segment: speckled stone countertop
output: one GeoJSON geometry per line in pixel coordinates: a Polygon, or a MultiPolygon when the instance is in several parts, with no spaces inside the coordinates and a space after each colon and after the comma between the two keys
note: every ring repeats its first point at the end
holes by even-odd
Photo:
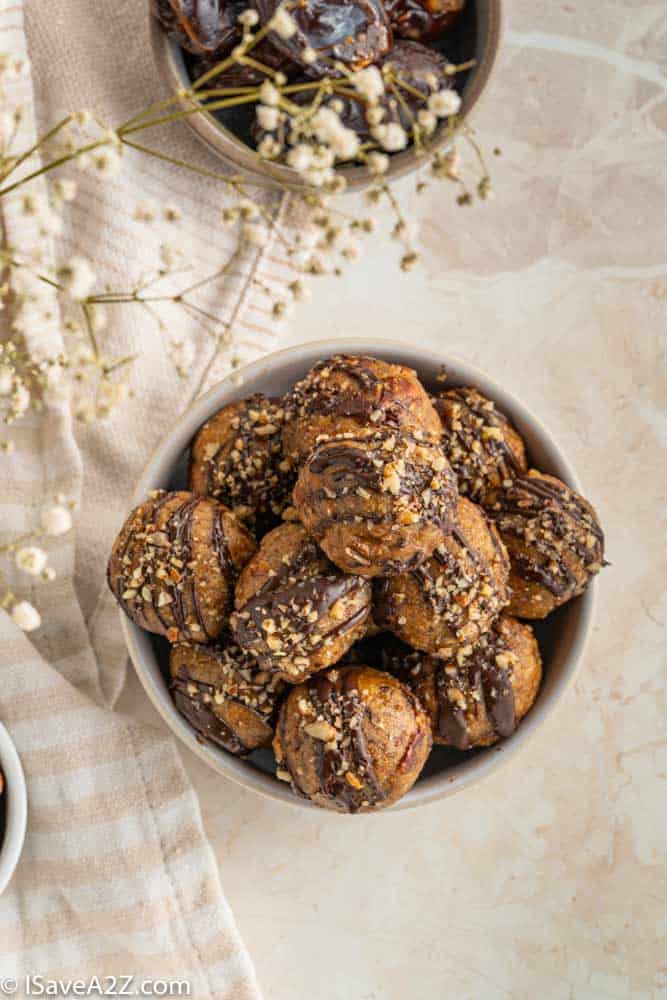
{"type": "Polygon", "coordinates": [[[223,884],[269,1000],[440,1000],[444,998],[667,998],[665,637],[667,376],[665,363],[667,308],[667,8],[657,0],[595,0],[586,5],[542,0],[508,0],[505,38],[495,79],[474,120],[483,144],[504,151],[492,164],[497,199],[489,205],[458,209],[447,186],[435,183],[417,200],[408,181],[402,183],[403,197],[420,219],[424,264],[409,276],[397,272],[396,247],[377,236],[345,279],[321,278],[315,297],[295,315],[288,343],[362,333],[423,343],[467,358],[517,394],[548,425],[572,460],[606,528],[610,566],[601,577],[596,628],[575,685],[526,750],[480,786],[417,812],[346,818],[283,807],[240,790],[185,753],[220,865],[223,884]]]}

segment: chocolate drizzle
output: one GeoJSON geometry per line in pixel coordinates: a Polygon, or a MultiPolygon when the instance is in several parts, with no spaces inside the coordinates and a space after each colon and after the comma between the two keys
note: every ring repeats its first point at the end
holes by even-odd
{"type": "Polygon", "coordinates": [[[232,404],[217,414],[203,426],[192,446],[189,477],[193,491],[214,497],[230,507],[240,518],[249,522],[261,535],[275,525],[290,501],[295,475],[283,453],[281,435],[284,413],[281,399],[268,399],[259,393],[246,400],[232,404]]]}
{"type": "Polygon", "coordinates": [[[604,536],[593,510],[585,500],[557,479],[536,474],[530,474],[519,477],[510,484],[494,492],[491,498],[488,511],[509,547],[513,566],[524,579],[537,582],[560,600],[568,599],[581,591],[589,575],[597,573],[603,564],[604,536]],[[512,545],[514,538],[526,549],[512,545]]]}
{"type": "Polygon", "coordinates": [[[468,715],[471,711],[475,715],[483,707],[493,732],[499,738],[508,738],[515,730],[517,724],[511,667],[499,665],[497,656],[508,653],[497,625],[475,645],[472,653],[456,668],[441,661],[430,659],[429,667],[434,673],[434,689],[436,708],[435,731],[442,742],[462,750],[470,749],[471,743],[468,715]]]}
{"type": "Polygon", "coordinates": [[[432,399],[443,425],[443,447],[458,480],[459,492],[477,502],[483,502],[489,489],[513,478],[526,470],[525,454],[521,440],[505,415],[473,387],[449,389],[443,396],[432,399]]]}
{"type": "Polygon", "coordinates": [[[342,719],[342,738],[338,740],[335,748],[331,748],[321,740],[316,741],[319,756],[317,768],[321,794],[343,805],[347,812],[354,813],[364,806],[375,807],[387,797],[378,780],[373,760],[369,752],[364,731],[364,723],[367,718],[367,710],[359,696],[358,683],[360,671],[352,670],[337,671],[335,681],[325,674],[316,675],[309,686],[316,712],[327,718],[335,719],[339,711],[342,719]],[[362,787],[356,788],[347,780],[346,775],[351,773],[358,779],[362,787]]]}

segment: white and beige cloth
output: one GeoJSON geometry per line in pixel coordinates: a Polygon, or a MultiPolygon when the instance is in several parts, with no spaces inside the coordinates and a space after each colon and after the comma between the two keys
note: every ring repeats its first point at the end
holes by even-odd
{"type": "MultiPolygon", "coordinates": [[[[56,493],[78,502],[75,533],[53,541],[49,558],[59,573],[56,582],[30,585],[31,577],[15,577],[15,587],[41,609],[43,627],[23,635],[5,612],[0,612],[0,716],[13,735],[27,774],[30,828],[17,874],[0,901],[0,976],[88,977],[109,975],[188,980],[197,999],[242,1000],[259,996],[252,966],[222,892],[214,856],[203,831],[198,804],[168,733],[135,724],[112,709],[124,681],[126,658],[115,606],[105,595],[105,556],[126,512],[134,481],[158,440],[189,401],[228,370],[230,355],[180,313],[177,328],[161,332],[141,308],[117,306],[103,335],[114,356],[139,353],[132,378],[135,394],[107,423],[75,424],[68,399],[16,424],[14,454],[0,456],[1,505],[0,536],[4,541],[32,527],[56,493]],[[182,334],[195,337],[196,357],[185,379],[176,373],[165,342],[182,334]]],[[[164,92],[152,63],[148,42],[147,0],[55,0],[0,0],[0,52],[31,60],[31,73],[9,85],[11,99],[25,108],[19,144],[25,145],[66,113],[86,106],[112,123],[122,121],[164,92]]],[[[178,205],[184,217],[173,232],[198,274],[209,273],[228,257],[233,237],[220,223],[225,196],[219,185],[155,160],[128,157],[120,175],[103,183],[86,173],[75,173],[80,192],[56,247],[50,246],[21,211],[20,195],[2,202],[4,237],[19,251],[42,243],[45,269],[76,252],[92,260],[101,284],[124,290],[155,263],[160,237],[133,218],[141,200],[178,205]]],[[[215,309],[232,323],[235,356],[241,362],[273,348],[278,328],[261,287],[286,281],[289,270],[277,240],[243,258],[225,286],[212,288],[215,309]]],[[[173,155],[216,166],[181,123],[163,130],[156,140],[173,155]]],[[[46,353],[58,354],[62,327],[58,302],[54,300],[51,320],[40,323],[33,335],[46,353]]],[[[266,210],[275,216],[290,210],[282,197],[267,197],[266,210]]],[[[9,335],[9,316],[0,334],[9,335]]]]}

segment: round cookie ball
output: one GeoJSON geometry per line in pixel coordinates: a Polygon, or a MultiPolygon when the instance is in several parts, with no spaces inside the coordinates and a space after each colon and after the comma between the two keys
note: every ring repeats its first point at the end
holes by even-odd
{"type": "Polygon", "coordinates": [[[313,673],[337,662],[349,648],[367,629],[371,605],[371,585],[361,577],[341,573],[318,548],[299,523],[284,523],[264,537],[257,552],[242,572],[237,584],[232,627],[236,641],[248,653],[255,657],[263,668],[292,683],[298,683],[313,673]]]}
{"type": "Polygon", "coordinates": [[[186,492],[155,491],[129,515],[114,544],[108,565],[107,575],[109,586],[125,614],[141,628],[165,636],[172,642],[183,641],[206,642],[216,638],[228,622],[236,577],[256,548],[253,538],[229,510],[214,499],[198,497],[186,492]]]}
{"type": "Polygon", "coordinates": [[[285,418],[283,437],[285,452],[296,464],[305,459],[314,446],[329,438],[347,434],[369,433],[378,428],[416,432],[439,439],[442,430],[439,418],[426,392],[412,369],[365,356],[340,355],[316,364],[303,379],[285,396],[285,418]]]}
{"type": "Polygon", "coordinates": [[[449,390],[433,400],[443,426],[442,444],[446,455],[457,477],[459,493],[484,506],[484,500],[489,491],[527,470],[525,446],[522,439],[505,415],[492,402],[471,386],[449,390]]]}
{"type": "Polygon", "coordinates": [[[508,615],[502,615],[487,633],[472,647],[472,651],[455,659],[444,660],[422,654],[408,657],[405,662],[405,672],[401,675],[410,685],[431,720],[434,743],[450,746],[463,750],[490,745],[511,735],[532,706],[538,693],[542,675],[541,656],[531,627],[508,615]]]}
{"type": "Polygon", "coordinates": [[[172,647],[170,656],[171,694],[177,709],[203,738],[236,755],[242,755],[271,744],[278,703],[285,685],[272,674],[263,670],[235,644],[229,635],[225,634],[215,645],[210,646],[188,643],[179,643],[172,647]]]}
{"type": "Polygon", "coordinates": [[[371,577],[400,573],[417,566],[431,555],[449,531],[456,504],[455,478],[439,445],[431,440],[393,432],[385,429],[365,436],[339,438],[317,445],[301,468],[293,494],[294,506],[308,532],[313,535],[332,561],[344,571],[371,577]]]}
{"type": "Polygon", "coordinates": [[[591,577],[599,572],[604,564],[604,536],[596,512],[590,503],[555,477],[532,470],[489,494],[486,503],[487,514],[493,519],[509,553],[511,563],[510,584],[512,593],[507,612],[524,618],[542,619],[558,607],[582,593],[591,577]]]}
{"type": "Polygon", "coordinates": [[[290,461],[283,456],[281,436],[284,413],[282,401],[257,394],[248,399],[232,403],[218,411],[198,432],[192,443],[190,463],[190,487],[193,493],[214,497],[229,507],[233,513],[261,535],[278,522],[283,511],[290,503],[294,477],[290,461]]]}
{"type": "Polygon", "coordinates": [[[409,688],[390,675],[365,666],[349,666],[320,673],[293,689],[281,708],[274,743],[279,778],[290,781],[295,792],[322,807],[347,813],[366,812],[386,807],[400,799],[415,782],[430,752],[432,739],[429,721],[420,704],[409,688]]]}
{"type": "Polygon", "coordinates": [[[413,648],[441,656],[451,656],[460,648],[476,641],[491,625],[509,599],[508,583],[509,563],[507,553],[492,522],[486,518],[482,509],[463,498],[458,499],[456,519],[450,534],[442,541],[428,560],[411,571],[379,582],[376,588],[375,620],[413,648]]]}

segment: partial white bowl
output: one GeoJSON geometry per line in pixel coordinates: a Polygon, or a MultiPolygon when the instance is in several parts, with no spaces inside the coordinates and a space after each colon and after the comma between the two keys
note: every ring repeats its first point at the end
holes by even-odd
{"type": "Polygon", "coordinates": [[[4,805],[0,807],[5,809],[5,835],[0,841],[0,895],[9,883],[19,862],[25,838],[27,823],[27,794],[24,773],[19,757],[7,729],[0,722],[0,767],[5,777],[4,805]]]}
{"type": "MultiPolygon", "coordinates": [[[[446,370],[448,387],[473,384],[498,404],[516,426],[526,442],[531,465],[555,475],[580,492],[577,476],[547,428],[518,400],[481,371],[462,360],[440,352],[380,339],[350,338],[341,340],[309,343],[277,352],[247,366],[218,384],[189,408],[162,441],[137,483],[132,505],[142,502],[150,490],[186,488],[187,449],[197,429],[223,405],[258,392],[274,396],[284,393],[316,362],[335,353],[367,354],[415,368],[428,390],[443,388],[438,378],[446,370]]],[[[492,747],[464,753],[436,747],[416,785],[392,809],[408,809],[444,798],[480,781],[530,742],[533,735],[551,713],[572,680],[593,626],[595,582],[581,595],[535,627],[543,656],[544,678],[536,703],[511,738],[492,747]]],[[[272,754],[260,750],[244,761],[198,739],[196,733],[173,706],[167,684],[168,647],[165,641],[142,630],[121,615],[129,653],[147,694],[171,730],[189,748],[222,775],[250,789],[299,808],[316,808],[298,797],[272,775],[272,754]]]]}

